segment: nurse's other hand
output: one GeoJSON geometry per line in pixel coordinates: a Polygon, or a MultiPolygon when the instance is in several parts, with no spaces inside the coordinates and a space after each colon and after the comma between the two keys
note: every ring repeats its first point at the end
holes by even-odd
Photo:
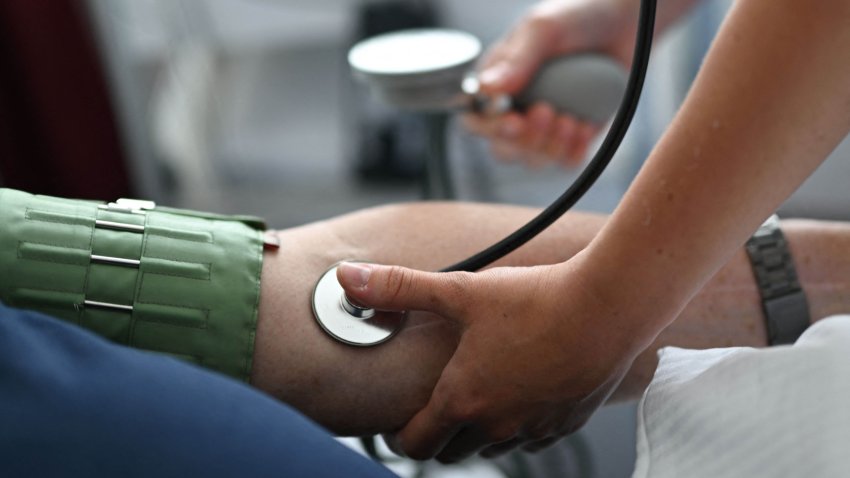
{"type": "MultiPolygon", "coordinates": [[[[483,92],[493,95],[502,93],[513,94],[520,92],[532,79],[542,64],[551,58],[571,53],[597,52],[609,55],[626,65],[630,64],[637,18],[636,2],[625,2],[618,0],[551,0],[540,3],[531,9],[509,33],[490,48],[482,63],[479,78],[483,92]]],[[[490,140],[493,156],[506,161],[520,160],[532,166],[547,164],[553,162],[567,166],[576,166],[586,155],[589,144],[600,129],[601,125],[586,123],[572,117],[557,114],[551,106],[539,103],[531,106],[524,114],[513,112],[497,116],[470,114],[464,115],[464,124],[471,131],[490,140]]]]}
{"type": "Polygon", "coordinates": [[[417,460],[435,457],[442,462],[455,462],[477,452],[492,457],[519,446],[537,450],[580,428],[615,388],[643,346],[618,321],[627,314],[611,307],[584,279],[580,255],[563,264],[526,268],[496,268],[478,273],[428,273],[395,266],[343,264],[337,275],[351,300],[383,310],[428,310],[459,324],[462,334],[458,347],[442,373],[427,405],[390,439],[395,449],[417,460]]]}

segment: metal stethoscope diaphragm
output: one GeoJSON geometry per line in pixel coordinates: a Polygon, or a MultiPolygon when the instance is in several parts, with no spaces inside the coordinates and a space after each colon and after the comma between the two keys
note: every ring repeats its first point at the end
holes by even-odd
{"type": "MultiPolygon", "coordinates": [[[[545,64],[526,89],[513,97],[489,97],[481,93],[477,79],[470,71],[481,52],[481,43],[468,33],[442,29],[412,30],[381,35],[358,43],[349,51],[349,62],[355,76],[366,82],[377,96],[389,104],[406,110],[428,112],[472,111],[496,115],[511,109],[523,109],[539,101],[548,103],[558,111],[590,122],[603,123],[616,111],[612,124],[600,146],[586,168],[564,193],[536,217],[509,236],[466,260],[445,268],[441,272],[478,270],[510,253],[544,230],[568,210],[585,194],[607,166],[622,141],[634,115],[643,85],[650,55],[657,0],[641,0],[639,23],[631,71],[627,77],[619,64],[602,55],[574,55],[555,59],[545,64]]],[[[384,343],[395,335],[404,325],[406,313],[378,311],[360,306],[347,298],[336,277],[337,264],[321,275],[313,293],[312,304],[315,320],[331,337],[345,344],[363,347],[384,343]]]]}
{"type": "Polygon", "coordinates": [[[362,307],[351,301],[346,295],[336,276],[338,265],[334,265],[322,275],[314,289],[312,299],[312,308],[318,323],[325,332],[338,341],[349,345],[362,347],[377,345],[387,341],[402,328],[406,314],[401,312],[378,311],[374,309],[362,307]]]}

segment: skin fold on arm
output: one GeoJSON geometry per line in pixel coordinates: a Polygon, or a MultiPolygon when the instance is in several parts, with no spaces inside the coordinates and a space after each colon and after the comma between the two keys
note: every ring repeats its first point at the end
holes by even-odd
{"type": "MultiPolygon", "coordinates": [[[[480,250],[510,232],[536,214],[536,210],[519,207],[472,204],[423,203],[380,207],[280,232],[282,248],[265,254],[260,309],[252,384],[291,405],[340,435],[363,435],[397,430],[428,401],[435,383],[455,349],[460,333],[452,323],[433,315],[413,314],[404,330],[386,344],[364,350],[337,343],[325,335],[311,317],[310,299],[314,282],[331,265],[343,259],[359,259],[398,264],[433,271],[480,250]]],[[[694,348],[733,346],[765,346],[766,335],[754,279],[743,250],[738,250],[677,318],[636,361],[610,400],[627,400],[639,397],[655,371],[657,349],[666,345],[694,348]]],[[[783,221],[801,281],[809,297],[813,320],[850,309],[850,282],[850,225],[812,221],[783,221]]],[[[585,247],[605,223],[605,216],[571,212],[532,242],[498,262],[496,266],[524,266],[562,262],[585,247]]]]}

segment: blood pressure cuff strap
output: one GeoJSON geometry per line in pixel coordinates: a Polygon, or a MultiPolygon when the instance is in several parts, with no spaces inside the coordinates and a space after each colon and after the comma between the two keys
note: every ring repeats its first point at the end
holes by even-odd
{"type": "Polygon", "coordinates": [[[154,206],[141,201],[123,200],[108,204],[35,195],[8,189],[0,189],[0,299],[10,305],[39,311],[85,327],[117,343],[172,355],[242,380],[249,379],[255,336],[263,245],[264,224],[259,218],[222,216],[154,206]]]}

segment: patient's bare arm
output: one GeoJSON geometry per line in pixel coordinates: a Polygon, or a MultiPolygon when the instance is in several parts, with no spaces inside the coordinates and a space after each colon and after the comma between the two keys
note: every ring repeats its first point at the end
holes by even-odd
{"type": "MultiPolygon", "coordinates": [[[[435,317],[412,315],[408,326],[390,342],[374,348],[359,349],[342,345],[326,337],[313,321],[309,303],[313,283],[328,266],[343,259],[363,259],[436,270],[476,252],[515,229],[537,212],[527,208],[465,204],[426,203],[383,207],[280,232],[283,245],[278,253],[266,253],[252,384],[291,404],[338,434],[357,435],[393,430],[404,424],[427,401],[434,383],[454,350],[458,334],[449,323],[435,317]]],[[[744,251],[739,251],[674,322],[638,360],[611,399],[630,399],[640,395],[655,370],[657,348],[666,345],[699,348],[739,345],[764,346],[766,336],[754,281],[744,251]]],[[[838,223],[783,221],[783,228],[789,240],[801,279],[809,297],[813,319],[849,309],[850,285],[840,279],[850,274],[850,227],[838,223]]],[[[560,262],[578,252],[605,222],[602,216],[571,213],[526,246],[501,261],[498,265],[534,265],[560,262]]],[[[675,270],[670,272],[670,281],[676,280],[675,270]]]]}
{"type": "MultiPolygon", "coordinates": [[[[661,333],[649,348],[639,356],[611,399],[618,400],[639,398],[653,376],[657,363],[656,351],[661,347],[671,345],[696,349],[735,346],[763,347],[767,344],[765,323],[755,282],[745,250],[740,249],[687,306],[675,321],[661,333]]],[[[836,314],[850,313],[850,223],[806,220],[783,220],[781,226],[789,244],[799,279],[807,295],[811,320],[816,321],[836,314]]],[[[676,280],[675,270],[670,272],[670,280],[676,280]]]]}
{"type": "MultiPolygon", "coordinates": [[[[413,314],[404,330],[390,341],[374,348],[361,349],[339,344],[326,336],[311,317],[310,300],[313,284],[329,266],[343,259],[362,259],[434,270],[447,266],[487,246],[511,232],[538,212],[527,208],[465,204],[420,203],[377,208],[280,232],[282,245],[278,253],[267,253],[264,260],[260,309],[252,383],[293,406],[336,433],[356,435],[397,429],[425,404],[439,375],[455,348],[457,335],[450,324],[438,318],[413,314]]],[[[579,251],[602,225],[603,217],[583,214],[571,214],[499,264],[504,265],[526,265],[561,262],[579,251]]]]}

